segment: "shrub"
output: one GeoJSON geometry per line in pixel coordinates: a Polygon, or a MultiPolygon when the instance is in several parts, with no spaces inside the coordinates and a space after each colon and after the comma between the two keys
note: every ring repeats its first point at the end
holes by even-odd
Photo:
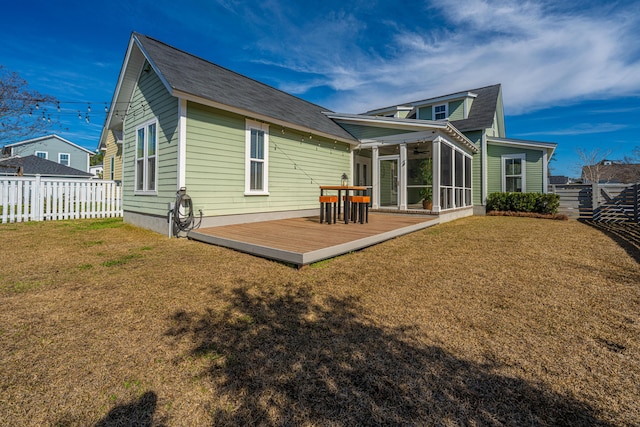
{"type": "Polygon", "coordinates": [[[559,195],[554,194],[534,193],[511,193],[498,192],[489,194],[487,201],[487,211],[500,211],[523,212],[527,212],[545,214],[553,214],[557,213],[559,202],[559,195]]]}

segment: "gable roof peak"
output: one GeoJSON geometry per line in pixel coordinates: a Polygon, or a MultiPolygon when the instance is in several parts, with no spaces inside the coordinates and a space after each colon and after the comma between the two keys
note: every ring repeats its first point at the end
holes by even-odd
{"type": "MultiPolygon", "coordinates": [[[[355,143],[355,138],[322,113],[330,110],[246,76],[174,47],[148,36],[133,31],[131,39],[151,65],[171,95],[245,115],[251,118],[262,120],[350,143],[355,143]]],[[[123,67],[127,67],[127,58],[123,67]]]]}

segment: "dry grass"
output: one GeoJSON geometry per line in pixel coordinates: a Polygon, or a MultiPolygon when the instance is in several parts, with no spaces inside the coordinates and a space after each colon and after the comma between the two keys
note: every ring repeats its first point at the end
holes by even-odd
{"type": "Polygon", "coordinates": [[[472,217],[424,230],[364,250],[298,270],[277,263],[188,240],[169,239],[110,220],[0,225],[4,258],[0,282],[0,424],[9,426],[38,425],[371,425],[640,425],[640,269],[631,253],[601,231],[575,221],[553,221],[508,217],[472,217]]]}

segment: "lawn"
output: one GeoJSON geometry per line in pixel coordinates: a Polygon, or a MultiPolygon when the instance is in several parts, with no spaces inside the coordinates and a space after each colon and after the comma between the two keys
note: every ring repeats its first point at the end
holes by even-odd
{"type": "Polygon", "coordinates": [[[471,217],[440,225],[299,270],[274,262],[184,239],[172,239],[123,224],[119,219],[0,224],[3,259],[0,278],[0,426],[54,426],[359,425],[640,425],[640,268],[632,247],[622,245],[611,234],[579,222],[507,217],[471,217]]]}

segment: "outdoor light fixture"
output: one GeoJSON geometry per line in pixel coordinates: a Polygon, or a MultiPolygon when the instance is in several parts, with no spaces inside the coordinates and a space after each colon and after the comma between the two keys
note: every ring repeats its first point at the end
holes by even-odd
{"type": "Polygon", "coordinates": [[[348,177],[346,173],[343,173],[341,179],[341,186],[346,187],[348,184],[348,177]]]}

